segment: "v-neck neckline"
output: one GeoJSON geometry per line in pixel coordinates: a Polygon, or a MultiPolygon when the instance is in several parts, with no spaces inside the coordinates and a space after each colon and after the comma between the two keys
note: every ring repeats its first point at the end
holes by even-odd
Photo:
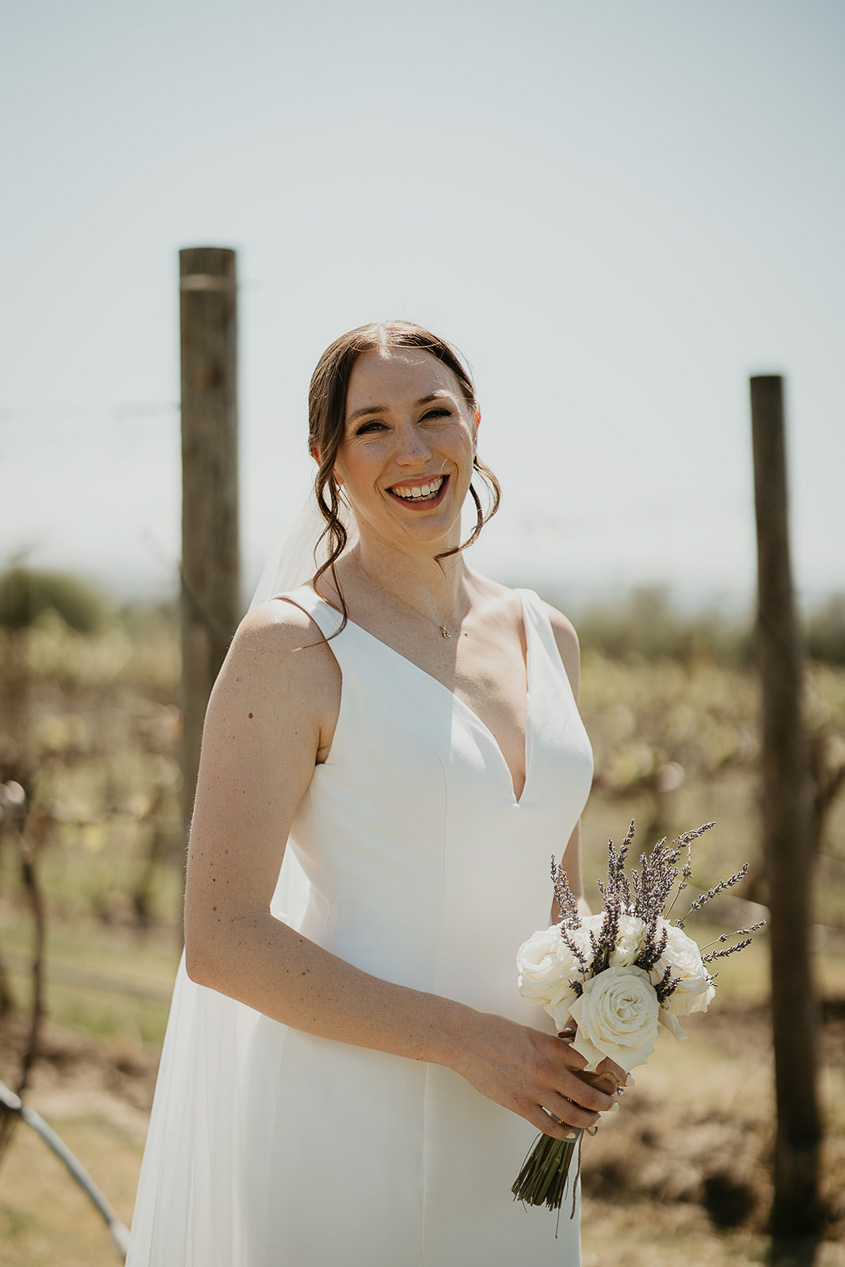
{"type": "MultiPolygon", "coordinates": [[[[438,678],[405,655],[349,617],[346,623],[386,650],[448,694],[452,699],[487,737],[495,750],[506,774],[513,804],[518,807],[523,804],[529,780],[530,750],[530,723],[532,656],[530,644],[531,638],[531,622],[528,617],[524,591],[516,588],[520,601],[525,643],[525,719],[523,737],[524,776],[522,789],[517,796],[513,773],[505,757],[501,744],[490,728],[468,703],[438,678]]],[[[317,599],[334,615],[340,617],[340,613],[311,587],[317,599]]]]}

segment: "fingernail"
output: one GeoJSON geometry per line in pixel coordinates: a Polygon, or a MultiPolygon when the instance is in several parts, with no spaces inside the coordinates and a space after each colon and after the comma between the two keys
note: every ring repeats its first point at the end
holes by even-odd
{"type": "Polygon", "coordinates": [[[575,1142],[578,1137],[576,1132],[573,1131],[564,1137],[564,1142],[575,1142]]]}
{"type": "Polygon", "coordinates": [[[631,1086],[635,1085],[635,1080],[632,1075],[633,1074],[628,1073],[624,1085],[627,1086],[631,1086]]]}
{"type": "Polygon", "coordinates": [[[617,1112],[620,1106],[618,1101],[614,1101],[606,1112],[617,1112]]]}

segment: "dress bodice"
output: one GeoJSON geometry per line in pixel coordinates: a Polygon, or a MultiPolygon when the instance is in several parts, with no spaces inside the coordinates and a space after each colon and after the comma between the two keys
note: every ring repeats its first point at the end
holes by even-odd
{"type": "MultiPolygon", "coordinates": [[[[517,800],[509,769],[495,737],[469,706],[439,681],[352,621],[329,644],[342,672],[341,704],[329,757],[317,769],[292,827],[290,846],[310,882],[311,894],[301,931],[357,966],[400,983],[462,999],[470,987],[478,1005],[502,1004],[503,982],[513,982],[515,951],[528,934],[548,918],[551,902],[548,859],[562,854],[589,791],[592,772],[591,751],[543,604],[533,592],[522,590],[527,677],[524,789],[517,800]]],[[[341,617],[308,586],[288,596],[310,614],[327,637],[336,631],[341,617]]],[[[508,1014],[525,1015],[516,990],[508,1014]]]]}

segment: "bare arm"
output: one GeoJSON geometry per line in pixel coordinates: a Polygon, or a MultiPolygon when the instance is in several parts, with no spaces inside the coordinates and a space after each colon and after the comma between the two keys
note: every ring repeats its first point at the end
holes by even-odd
{"type": "Polygon", "coordinates": [[[452,1068],[489,1097],[551,1134],[565,1136],[566,1128],[551,1123],[544,1108],[571,1125],[587,1126],[613,1101],[576,1075],[586,1061],[554,1037],[449,1000],[382,981],[335,957],[271,916],[270,905],[291,822],[319,759],[328,751],[340,700],[340,672],[332,653],[306,615],[289,604],[274,602],[251,614],[240,628],[209,703],[188,861],[185,923],[188,972],[194,980],[237,998],[277,1020],[310,1033],[452,1068]]]}

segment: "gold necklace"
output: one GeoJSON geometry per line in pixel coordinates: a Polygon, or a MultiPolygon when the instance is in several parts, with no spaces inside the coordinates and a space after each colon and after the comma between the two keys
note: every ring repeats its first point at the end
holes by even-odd
{"type": "Polygon", "coordinates": [[[356,560],[358,567],[368,580],[374,584],[395,602],[406,608],[411,613],[436,627],[444,639],[450,639],[454,634],[447,626],[420,612],[388,588],[375,577],[370,574],[360,561],[356,560]]]}

